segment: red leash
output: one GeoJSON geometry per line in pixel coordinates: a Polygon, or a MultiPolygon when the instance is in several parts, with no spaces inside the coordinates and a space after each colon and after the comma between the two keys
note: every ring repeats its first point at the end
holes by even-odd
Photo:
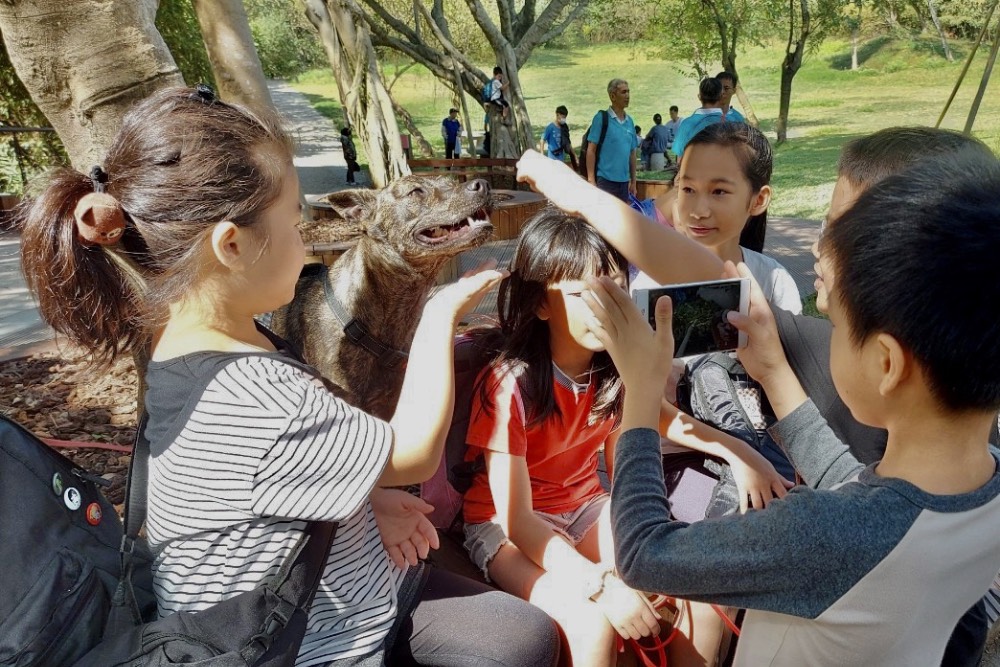
{"type": "MultiPolygon", "coordinates": [[[[624,639],[617,636],[617,651],[623,653],[627,642],[639,660],[643,667],[668,667],[667,648],[678,634],[683,614],[683,605],[677,607],[671,598],[659,594],[652,600],[653,606],[658,612],[661,619],[669,624],[671,628],[669,634],[662,640],[657,637],[643,638],[652,643],[643,643],[643,639],[624,639]]],[[[713,604],[711,606],[720,617],[728,628],[736,636],[740,636],[740,630],[720,606],[713,604]]]]}

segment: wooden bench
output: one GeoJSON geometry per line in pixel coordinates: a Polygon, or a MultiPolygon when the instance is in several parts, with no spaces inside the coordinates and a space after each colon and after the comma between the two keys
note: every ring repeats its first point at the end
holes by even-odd
{"type": "Polygon", "coordinates": [[[470,179],[483,178],[495,189],[517,189],[516,176],[516,168],[517,160],[512,158],[460,158],[451,160],[445,159],[418,159],[408,160],[408,164],[413,174],[434,174],[451,175],[463,182],[470,179]]]}

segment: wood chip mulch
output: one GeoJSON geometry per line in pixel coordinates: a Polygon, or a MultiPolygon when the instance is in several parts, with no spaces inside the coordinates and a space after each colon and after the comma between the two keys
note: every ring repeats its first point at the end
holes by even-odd
{"type": "MultiPolygon", "coordinates": [[[[44,353],[17,360],[0,363],[0,413],[16,421],[41,438],[88,443],[105,443],[132,446],[136,423],[136,374],[131,359],[123,359],[106,369],[98,368],[84,357],[69,352],[63,353],[44,353]]],[[[110,501],[118,507],[123,502],[126,475],[131,455],[122,452],[87,448],[57,449],[84,469],[107,479],[111,485],[103,491],[110,501]]]]}

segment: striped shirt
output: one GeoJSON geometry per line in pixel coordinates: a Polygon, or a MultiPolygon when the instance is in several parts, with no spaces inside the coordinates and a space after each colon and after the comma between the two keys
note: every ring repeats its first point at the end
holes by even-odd
{"type": "Polygon", "coordinates": [[[197,611],[257,586],[278,571],[310,520],[338,521],[339,526],[311,612],[296,665],[323,665],[335,659],[367,654],[381,646],[396,614],[396,588],[402,577],[384,552],[368,496],[388,460],[393,437],[389,425],[342,402],[325,389],[307,367],[278,354],[246,354],[202,352],[148,365],[146,404],[149,419],[146,432],[150,442],[147,534],[154,553],[153,575],[160,616],[179,611],[197,611]]]}

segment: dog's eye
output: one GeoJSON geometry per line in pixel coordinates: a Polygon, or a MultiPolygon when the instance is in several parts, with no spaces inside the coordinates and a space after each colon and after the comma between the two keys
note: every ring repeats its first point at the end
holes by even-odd
{"type": "Polygon", "coordinates": [[[426,195],[426,191],[421,187],[417,186],[419,187],[415,187],[409,191],[408,196],[414,196],[422,198],[426,195]]]}

